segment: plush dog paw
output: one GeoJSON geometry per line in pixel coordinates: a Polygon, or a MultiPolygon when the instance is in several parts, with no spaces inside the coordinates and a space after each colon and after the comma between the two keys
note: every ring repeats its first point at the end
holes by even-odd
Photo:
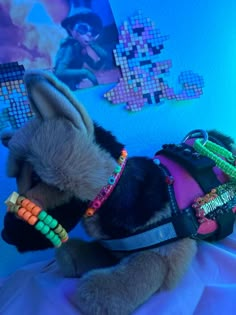
{"type": "Polygon", "coordinates": [[[87,315],[130,315],[138,305],[133,305],[132,300],[127,293],[126,286],[120,282],[118,278],[108,272],[104,271],[97,271],[99,270],[90,273],[80,280],[76,292],[70,299],[73,304],[80,310],[82,314],[87,315]]]}
{"type": "Polygon", "coordinates": [[[112,257],[110,253],[96,242],[86,242],[82,240],[76,239],[70,239],[59,248],[56,252],[56,257],[57,263],[61,271],[65,277],[79,277],[83,274],[93,269],[110,266],[115,264],[117,262],[114,257],[112,257]]]}
{"type": "Polygon", "coordinates": [[[56,261],[59,268],[62,273],[65,277],[77,277],[79,276],[77,268],[78,266],[78,258],[79,254],[78,252],[78,248],[80,241],[78,240],[68,240],[68,241],[60,246],[56,251],[56,261]]]}

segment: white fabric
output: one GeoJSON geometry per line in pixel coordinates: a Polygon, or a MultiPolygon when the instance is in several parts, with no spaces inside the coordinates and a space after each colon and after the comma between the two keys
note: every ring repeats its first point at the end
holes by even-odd
{"type": "MultiPolygon", "coordinates": [[[[236,228],[234,233],[223,241],[213,244],[203,242],[199,244],[198,252],[189,269],[181,282],[175,290],[168,292],[163,292],[155,295],[137,310],[133,315],[212,315],[225,314],[230,315],[236,312],[235,296],[236,290],[236,274],[235,270],[236,262],[236,228]]],[[[22,268],[7,278],[2,280],[0,288],[0,315],[16,315],[20,314],[27,315],[78,315],[79,313],[70,303],[67,297],[75,289],[78,279],[66,279],[62,277],[57,269],[55,262],[51,261],[42,261],[42,262],[29,265],[22,268]]]]}

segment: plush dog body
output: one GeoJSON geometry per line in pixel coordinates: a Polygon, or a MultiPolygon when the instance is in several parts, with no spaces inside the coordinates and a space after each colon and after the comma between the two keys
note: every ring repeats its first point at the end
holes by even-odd
{"type": "MultiPolygon", "coordinates": [[[[125,238],[144,231],[171,217],[172,212],[166,177],[161,168],[151,159],[143,157],[132,157],[128,159],[122,175],[112,193],[97,212],[92,217],[83,217],[88,205],[98,194],[115,168],[117,160],[123,147],[112,134],[95,124],[68,89],[51,74],[46,72],[34,71],[25,73],[25,81],[30,103],[36,117],[12,135],[6,135],[1,138],[9,149],[8,175],[16,177],[18,191],[45,209],[69,231],[81,221],[88,233],[95,241],[87,242],[77,239],[70,240],[55,252],[58,264],[65,277],[79,277],[77,289],[71,299],[81,312],[88,315],[102,314],[123,315],[130,314],[153,294],[159,290],[173,288],[186,271],[197,249],[195,240],[188,237],[160,246],[153,246],[133,251],[122,250],[112,251],[105,248],[99,240],[125,238]]],[[[51,246],[50,242],[31,226],[15,217],[12,213],[6,213],[2,236],[7,242],[16,246],[20,252],[46,248],[51,246]]],[[[227,149],[232,150],[233,140],[213,131],[212,136],[220,140],[227,149]]]]}

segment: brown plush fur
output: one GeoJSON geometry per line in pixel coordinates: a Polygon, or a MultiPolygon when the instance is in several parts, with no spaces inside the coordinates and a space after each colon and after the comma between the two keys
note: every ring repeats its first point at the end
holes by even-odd
{"type": "Polygon", "coordinates": [[[114,267],[98,269],[93,270],[84,275],[79,283],[77,290],[73,298],[74,304],[81,310],[82,314],[93,315],[111,314],[114,315],[130,315],[136,307],[144,302],[161,287],[162,284],[167,272],[167,267],[163,258],[153,251],[147,251],[129,256],[114,267]]]}

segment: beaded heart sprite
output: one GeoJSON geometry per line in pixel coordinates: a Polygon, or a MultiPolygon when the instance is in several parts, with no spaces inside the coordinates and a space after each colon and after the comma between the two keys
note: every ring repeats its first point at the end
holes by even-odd
{"type": "Polygon", "coordinates": [[[18,217],[34,227],[35,229],[39,231],[48,238],[55,247],[60,247],[62,243],[66,242],[68,239],[68,235],[65,229],[60,225],[56,219],[55,219],[40,207],[35,204],[31,201],[15,192],[13,192],[4,203],[8,206],[8,211],[15,213],[18,217]]]}

